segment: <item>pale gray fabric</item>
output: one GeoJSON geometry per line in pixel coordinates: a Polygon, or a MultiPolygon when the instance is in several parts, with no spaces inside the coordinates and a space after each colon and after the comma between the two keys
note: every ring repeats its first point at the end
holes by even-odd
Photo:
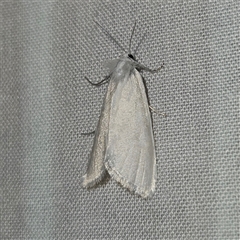
{"type": "Polygon", "coordinates": [[[240,5],[238,1],[190,1],[186,3],[179,1],[93,1],[1,1],[0,30],[1,43],[0,128],[1,133],[0,144],[0,197],[0,239],[187,239],[218,239],[226,240],[239,239],[239,101],[239,19],[240,5]],[[83,77],[87,76],[93,81],[101,80],[107,73],[101,63],[108,59],[116,58],[123,53],[108,37],[101,32],[93,20],[99,21],[124,47],[128,49],[130,34],[136,18],[137,22],[136,31],[133,40],[134,50],[147,30],[148,33],[137,51],[137,60],[143,64],[153,68],[165,63],[165,69],[157,74],[143,73],[148,89],[150,103],[156,110],[167,112],[167,118],[153,113],[153,126],[156,145],[157,161],[157,180],[156,191],[152,199],[145,200],[128,192],[115,182],[111,180],[89,191],[80,187],[80,178],[85,173],[93,141],[93,136],[82,136],[81,133],[93,131],[97,123],[106,86],[96,87],[89,85],[83,77]]]}

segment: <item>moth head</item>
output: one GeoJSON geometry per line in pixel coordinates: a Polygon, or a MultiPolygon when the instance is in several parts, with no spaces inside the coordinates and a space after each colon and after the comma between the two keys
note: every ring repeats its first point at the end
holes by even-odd
{"type": "Polygon", "coordinates": [[[136,61],[135,57],[131,54],[128,54],[128,58],[132,59],[132,60],[136,61]]]}

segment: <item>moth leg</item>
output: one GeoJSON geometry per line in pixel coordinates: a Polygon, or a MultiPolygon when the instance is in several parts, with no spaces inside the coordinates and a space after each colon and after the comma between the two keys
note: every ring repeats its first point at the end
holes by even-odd
{"type": "Polygon", "coordinates": [[[155,73],[161,70],[164,66],[164,61],[163,63],[159,68],[155,69],[151,69],[143,65],[138,63],[137,66],[139,68],[146,71],[153,73],[155,73]]]}
{"type": "Polygon", "coordinates": [[[95,134],[95,129],[94,131],[86,133],[81,133],[81,135],[90,135],[95,134]]]}
{"type": "Polygon", "coordinates": [[[165,118],[167,115],[167,114],[163,112],[159,112],[155,110],[152,106],[149,105],[150,110],[153,110],[151,111],[158,113],[156,114],[163,115],[165,118]]]}
{"type": "Polygon", "coordinates": [[[84,78],[91,84],[97,86],[99,86],[109,81],[110,75],[107,76],[102,80],[100,82],[94,83],[91,81],[86,77],[84,78]]]}

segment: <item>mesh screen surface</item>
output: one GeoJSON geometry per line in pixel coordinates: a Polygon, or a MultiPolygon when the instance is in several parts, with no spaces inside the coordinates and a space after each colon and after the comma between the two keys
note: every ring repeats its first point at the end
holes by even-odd
{"type": "Polygon", "coordinates": [[[239,103],[239,19],[240,5],[238,1],[192,1],[185,3],[178,1],[93,1],[58,2],[50,1],[1,1],[1,49],[0,124],[1,136],[0,141],[1,167],[0,171],[1,221],[0,239],[205,239],[239,239],[239,103]],[[107,73],[101,63],[108,59],[114,59],[122,54],[121,49],[102,32],[93,20],[102,24],[127,50],[134,21],[137,23],[132,46],[135,50],[140,42],[136,55],[138,61],[152,68],[160,66],[164,60],[165,68],[158,74],[142,73],[146,82],[150,104],[159,111],[168,113],[166,118],[153,113],[153,125],[157,158],[157,186],[153,198],[146,200],[130,193],[112,180],[91,190],[81,189],[80,179],[87,169],[88,157],[92,147],[93,136],[82,136],[81,132],[89,132],[95,130],[107,85],[96,87],[89,85],[84,76],[96,82],[102,79],[107,73]]]}

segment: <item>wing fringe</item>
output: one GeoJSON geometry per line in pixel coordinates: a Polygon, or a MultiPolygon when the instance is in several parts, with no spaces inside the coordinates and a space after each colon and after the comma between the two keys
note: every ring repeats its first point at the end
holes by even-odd
{"type": "Polygon", "coordinates": [[[112,167],[110,162],[105,162],[105,166],[110,176],[115,180],[123,185],[123,187],[127,188],[128,189],[132,192],[134,192],[138,194],[144,198],[148,198],[152,197],[153,194],[155,189],[155,180],[154,178],[153,184],[150,190],[149,191],[145,191],[138,186],[134,185],[136,184],[131,183],[125,178],[113,167],[112,167]]]}
{"type": "Polygon", "coordinates": [[[101,182],[101,181],[104,177],[106,174],[106,170],[102,171],[100,175],[92,179],[87,179],[88,177],[86,173],[81,179],[82,187],[87,188],[93,187],[94,186],[100,182],[101,182]]]}

